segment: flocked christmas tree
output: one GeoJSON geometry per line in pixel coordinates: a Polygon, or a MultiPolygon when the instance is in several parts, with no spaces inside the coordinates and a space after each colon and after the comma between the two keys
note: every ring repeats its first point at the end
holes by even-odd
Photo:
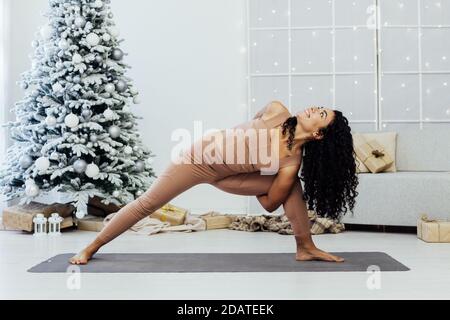
{"type": "Polygon", "coordinates": [[[109,0],[49,0],[50,9],[44,14],[50,21],[38,31],[32,44],[34,51],[31,70],[22,74],[20,85],[25,90],[25,98],[14,105],[16,121],[1,125],[10,128],[10,134],[15,143],[8,148],[6,160],[3,164],[0,176],[0,183],[8,200],[20,197],[20,204],[29,203],[43,192],[56,191],[69,196],[76,208],[76,216],[81,219],[86,213],[89,198],[95,196],[102,198],[102,203],[126,204],[142,194],[151,185],[151,178],[156,176],[151,168],[152,152],[142,144],[135,119],[143,119],[131,113],[130,104],[139,104],[138,91],[133,85],[131,79],[125,76],[126,68],[132,68],[123,62],[124,53],[120,48],[119,32],[114,23],[109,0]]]}

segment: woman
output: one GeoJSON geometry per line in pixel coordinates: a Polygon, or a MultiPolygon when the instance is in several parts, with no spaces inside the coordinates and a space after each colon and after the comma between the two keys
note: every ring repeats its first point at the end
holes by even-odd
{"type": "Polygon", "coordinates": [[[228,138],[230,132],[240,140],[244,141],[245,163],[235,163],[234,156],[231,163],[227,155],[232,151],[236,152],[236,144],[233,143],[234,150],[227,149],[231,140],[222,139],[214,142],[215,158],[195,151],[199,148],[211,147],[211,142],[204,136],[183,153],[182,161],[170,164],[145,193],[119,210],[110,222],[106,225],[93,242],[78,254],[70,259],[71,264],[86,264],[101,247],[128,229],[137,222],[161,207],[179,194],[200,183],[208,183],[226,192],[242,195],[255,195],[265,210],[272,212],[282,205],[292,227],[297,246],[296,259],[300,261],[315,260],[342,262],[344,259],[318,249],[313,242],[310,232],[310,227],[306,204],[320,216],[338,218],[347,211],[346,204],[352,212],[357,194],[356,189],[358,184],[351,131],[347,120],[340,111],[316,107],[312,107],[293,116],[284,105],[278,101],[272,101],[256,114],[252,120],[222,131],[223,137],[228,138]],[[277,164],[275,174],[264,174],[268,167],[263,165],[261,159],[255,159],[253,151],[260,151],[266,148],[271,151],[271,162],[265,162],[273,172],[273,161],[277,164]],[[243,134],[253,129],[258,132],[270,130],[269,139],[262,143],[249,143],[248,135],[243,134]],[[300,180],[304,180],[306,192],[303,192],[300,180]],[[300,178],[297,174],[302,166],[300,178]]]}

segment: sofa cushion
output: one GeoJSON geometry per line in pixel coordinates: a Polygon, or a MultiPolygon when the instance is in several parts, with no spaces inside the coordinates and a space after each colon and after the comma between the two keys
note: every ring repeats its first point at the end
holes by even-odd
{"type": "Polygon", "coordinates": [[[442,126],[438,126],[431,128],[425,128],[421,130],[411,130],[399,131],[397,139],[397,151],[396,149],[397,170],[402,171],[450,171],[450,124],[442,126]]]}
{"type": "Polygon", "coordinates": [[[367,173],[362,173],[358,174],[359,182],[357,189],[358,192],[353,217],[349,211],[344,218],[343,222],[348,223],[382,225],[415,226],[422,213],[427,213],[429,217],[439,219],[449,219],[450,215],[450,172],[398,172],[392,173],[381,173],[377,174],[367,173]]]}

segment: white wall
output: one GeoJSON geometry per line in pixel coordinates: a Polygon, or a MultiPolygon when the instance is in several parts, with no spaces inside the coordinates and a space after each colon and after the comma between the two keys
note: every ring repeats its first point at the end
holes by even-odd
{"type": "MultiPolygon", "coordinates": [[[[140,90],[142,103],[132,107],[136,114],[145,118],[140,121],[140,128],[144,142],[156,155],[154,167],[157,174],[161,173],[170,159],[171,148],[176,143],[171,141],[171,132],[178,128],[185,128],[193,132],[193,121],[202,120],[204,129],[229,127],[245,120],[247,115],[246,53],[240,50],[246,46],[245,37],[245,0],[129,0],[125,1],[113,0],[112,7],[115,20],[123,38],[122,49],[128,54],[125,58],[125,62],[132,66],[127,75],[133,79],[140,90]]],[[[10,67],[11,80],[8,89],[11,94],[8,100],[10,106],[23,97],[23,91],[15,83],[20,77],[20,73],[28,69],[31,63],[28,56],[32,51],[31,42],[46,18],[39,15],[47,10],[48,0],[12,0],[11,56],[10,67]]],[[[247,198],[224,193],[208,185],[198,185],[172,201],[173,203],[189,208],[194,212],[202,212],[208,210],[216,210],[226,212],[246,212],[247,198]]]]}

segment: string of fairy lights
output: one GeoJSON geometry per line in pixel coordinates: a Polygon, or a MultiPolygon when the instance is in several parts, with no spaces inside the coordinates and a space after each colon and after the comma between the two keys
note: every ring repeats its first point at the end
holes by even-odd
{"type": "Polygon", "coordinates": [[[256,109],[271,97],[283,100],[291,108],[300,109],[310,102],[316,104],[325,103],[342,110],[348,114],[350,123],[372,125],[378,130],[389,128],[390,124],[414,124],[423,128],[423,123],[450,123],[450,94],[447,89],[450,78],[450,44],[446,40],[450,34],[450,0],[431,0],[401,1],[373,0],[368,1],[304,0],[247,0],[249,80],[249,104],[252,109],[256,109]]]}

